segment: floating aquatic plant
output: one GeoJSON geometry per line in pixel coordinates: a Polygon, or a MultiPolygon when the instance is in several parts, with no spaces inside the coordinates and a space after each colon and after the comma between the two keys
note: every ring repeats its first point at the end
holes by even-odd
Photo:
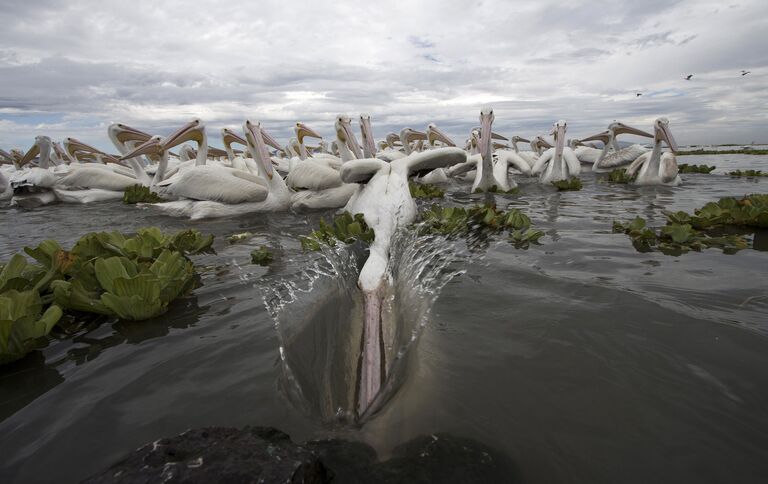
{"type": "Polygon", "coordinates": [[[631,239],[634,247],[641,252],[650,252],[655,248],[667,255],[679,255],[691,250],[699,251],[703,248],[720,248],[726,253],[732,253],[748,247],[747,240],[740,236],[732,235],[718,237],[696,230],[689,224],[680,224],[674,223],[661,227],[658,232],[647,227],[647,223],[642,217],[637,217],[630,222],[625,223],[614,221],[613,231],[627,234],[631,239]]]}
{"type": "Polygon", "coordinates": [[[235,244],[249,239],[254,236],[253,235],[252,233],[248,232],[244,232],[242,233],[232,234],[226,238],[229,244],[235,244]]]}
{"type": "Polygon", "coordinates": [[[678,165],[678,169],[679,173],[693,173],[708,174],[715,170],[717,166],[710,166],[703,164],[702,165],[688,164],[683,163],[678,165]]]}
{"type": "Polygon", "coordinates": [[[148,203],[158,203],[168,201],[155,193],[147,187],[141,184],[137,184],[127,188],[124,192],[123,197],[123,202],[127,204],[148,203]]]}
{"type": "Polygon", "coordinates": [[[261,246],[260,248],[254,250],[250,252],[252,264],[257,264],[263,266],[270,264],[273,260],[273,255],[266,246],[261,246]]]}
{"type": "Polygon", "coordinates": [[[55,241],[47,239],[34,248],[28,247],[24,250],[35,262],[31,263],[22,254],[15,254],[4,264],[0,264],[0,364],[18,359],[34,347],[34,339],[47,334],[62,316],[63,310],[112,316],[130,320],[141,320],[154,317],[166,311],[170,302],[191,290],[195,282],[195,270],[187,255],[212,251],[213,236],[204,236],[194,229],[167,234],[154,227],[140,229],[132,238],[116,232],[89,233],[80,238],[70,251],[65,250],[55,241]]]}
{"type": "Polygon", "coordinates": [[[449,237],[468,236],[481,236],[488,233],[495,233],[504,230],[510,230],[510,240],[517,248],[527,248],[530,243],[537,243],[544,234],[540,231],[531,229],[531,219],[520,210],[513,208],[506,211],[500,210],[493,204],[485,204],[467,208],[461,207],[445,207],[434,205],[420,213],[420,222],[417,227],[420,235],[441,235],[449,237]]]}
{"type": "Polygon", "coordinates": [[[663,211],[669,223],[691,224],[694,229],[709,229],[720,226],[732,226],[768,228],[768,195],[754,194],[738,199],[730,197],[723,198],[716,202],[709,202],[701,208],[695,210],[693,215],[682,211],[674,212],[663,211]]]}
{"type": "Polygon", "coordinates": [[[627,184],[634,180],[635,176],[628,175],[625,168],[616,168],[609,173],[607,179],[608,182],[615,183],[627,184]]]}
{"type": "Polygon", "coordinates": [[[768,177],[768,173],[760,170],[736,170],[728,173],[728,175],[736,177],[768,177]]]}
{"type": "Polygon", "coordinates": [[[630,222],[614,222],[613,227],[614,232],[622,232],[630,236],[635,247],[640,251],[649,251],[656,247],[664,253],[675,255],[692,250],[700,251],[704,247],[713,247],[720,248],[728,254],[748,247],[748,241],[740,235],[722,235],[723,227],[732,226],[751,228],[768,228],[768,195],[750,195],[740,199],[730,197],[721,199],[717,202],[710,202],[703,207],[695,210],[693,215],[682,211],[674,212],[663,212],[667,219],[667,225],[660,228],[658,232],[646,226],[646,221],[639,217],[630,222]]]}
{"type": "Polygon", "coordinates": [[[47,335],[62,316],[62,310],[56,305],[51,305],[44,311],[40,294],[35,290],[18,291],[12,288],[11,290],[0,293],[0,365],[20,359],[35,347],[35,341],[39,338],[47,335]]]}
{"type": "Polygon", "coordinates": [[[422,199],[443,198],[444,194],[443,190],[436,186],[431,184],[426,184],[416,183],[409,180],[409,189],[412,197],[418,199],[422,199]]]}
{"type": "Polygon", "coordinates": [[[583,186],[581,181],[579,177],[570,178],[570,179],[551,182],[552,185],[556,187],[558,191],[572,191],[581,190],[583,186]]]}
{"type": "Polygon", "coordinates": [[[359,240],[369,245],[374,240],[374,232],[366,223],[362,214],[355,214],[353,217],[349,212],[345,212],[335,217],[332,224],[326,223],[324,218],[319,221],[319,228],[315,230],[308,236],[301,237],[300,241],[303,249],[315,251],[320,250],[322,245],[334,246],[338,243],[351,243],[359,240]]]}

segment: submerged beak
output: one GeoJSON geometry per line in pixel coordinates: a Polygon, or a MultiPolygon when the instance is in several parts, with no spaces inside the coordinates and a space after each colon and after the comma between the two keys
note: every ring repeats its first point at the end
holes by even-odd
{"type": "Polygon", "coordinates": [[[248,148],[253,158],[259,162],[265,173],[270,179],[274,176],[274,171],[270,156],[265,144],[264,133],[260,123],[251,123],[250,120],[246,120],[243,129],[245,133],[248,148]]]}
{"type": "Polygon", "coordinates": [[[632,127],[620,122],[616,122],[618,123],[614,123],[613,128],[614,135],[623,134],[629,134],[646,137],[653,138],[653,135],[637,128],[632,127]]]}
{"type": "Polygon", "coordinates": [[[427,128],[426,135],[427,135],[427,139],[430,145],[433,146],[435,141],[440,141],[447,146],[452,147],[456,147],[455,143],[436,126],[434,124],[430,124],[427,128]]]}

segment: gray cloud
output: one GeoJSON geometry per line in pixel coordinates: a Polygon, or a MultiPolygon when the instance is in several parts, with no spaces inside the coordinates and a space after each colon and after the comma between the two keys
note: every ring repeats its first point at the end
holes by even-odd
{"type": "Polygon", "coordinates": [[[351,2],[293,2],[288,15],[283,1],[271,0],[234,6],[211,1],[196,2],[135,0],[131,2],[35,1],[5,0],[0,7],[4,25],[0,37],[0,148],[26,147],[36,135],[75,136],[100,147],[109,148],[105,130],[110,121],[122,121],[162,135],[192,117],[201,117],[214,132],[225,126],[239,129],[246,118],[262,121],[278,137],[287,138],[295,121],[302,120],[329,136],[334,114],[370,112],[377,137],[409,125],[420,128],[433,121],[460,141],[476,122],[481,105],[492,104],[498,131],[529,136],[549,131],[554,120],[565,119],[573,136],[592,134],[616,119],[648,127],[656,116],[668,116],[679,143],[748,142],[768,134],[768,119],[758,107],[768,104],[768,3],[748,0],[724,9],[715,1],[679,0],[572,2],[565,4],[551,0],[508,3],[494,0],[469,5],[459,0],[388,4],[351,2]],[[752,74],[741,78],[739,69],[750,69],[752,74]],[[692,81],[681,79],[692,72],[692,81]]]}

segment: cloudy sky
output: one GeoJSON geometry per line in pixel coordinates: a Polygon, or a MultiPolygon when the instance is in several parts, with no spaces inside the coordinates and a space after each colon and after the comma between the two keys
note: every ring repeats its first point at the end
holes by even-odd
{"type": "Polygon", "coordinates": [[[567,119],[570,137],[594,134],[615,119],[649,129],[654,118],[665,115],[680,144],[768,141],[768,0],[620,0],[603,2],[538,0],[514,2],[498,0],[373,2],[264,0],[256,2],[152,1],[2,0],[0,10],[0,148],[28,147],[37,133],[59,139],[70,135],[113,152],[106,135],[106,125],[116,120],[156,134],[166,134],[185,121],[199,116],[216,134],[221,127],[241,128],[244,119],[259,120],[277,137],[286,140],[298,119],[324,134],[331,134],[333,117],[339,113],[370,113],[376,138],[408,125],[418,129],[433,121],[459,140],[476,124],[481,106],[492,105],[496,115],[495,129],[504,134],[530,136],[549,131],[553,120],[567,119]]]}

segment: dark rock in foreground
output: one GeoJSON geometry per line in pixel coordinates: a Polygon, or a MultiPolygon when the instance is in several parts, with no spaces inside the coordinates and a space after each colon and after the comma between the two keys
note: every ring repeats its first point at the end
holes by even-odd
{"type": "Polygon", "coordinates": [[[389,461],[378,462],[376,452],[367,444],[342,440],[318,440],[301,445],[293,443],[288,435],[274,428],[262,427],[246,427],[242,429],[210,427],[191,430],[172,438],[162,439],[142,447],[105,471],[83,482],[90,483],[150,483],[154,482],[225,483],[287,482],[291,483],[364,482],[368,483],[421,482],[462,483],[487,482],[508,482],[518,480],[515,470],[507,458],[496,451],[472,440],[444,434],[418,437],[397,447],[389,461]]]}

